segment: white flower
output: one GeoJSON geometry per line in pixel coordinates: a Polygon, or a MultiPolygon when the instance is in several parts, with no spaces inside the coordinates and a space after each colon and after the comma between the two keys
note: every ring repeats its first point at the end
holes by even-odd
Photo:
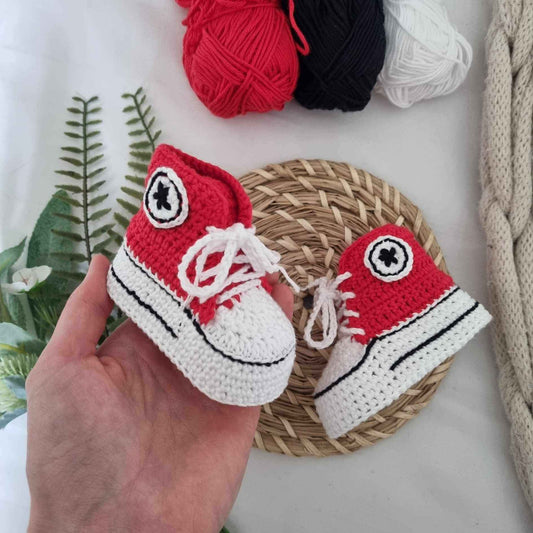
{"type": "Polygon", "coordinates": [[[15,272],[12,277],[12,283],[3,283],[1,286],[4,291],[8,293],[15,294],[26,293],[47,279],[50,274],[51,274],[52,270],[49,266],[44,265],[30,268],[24,268],[15,272]]]}

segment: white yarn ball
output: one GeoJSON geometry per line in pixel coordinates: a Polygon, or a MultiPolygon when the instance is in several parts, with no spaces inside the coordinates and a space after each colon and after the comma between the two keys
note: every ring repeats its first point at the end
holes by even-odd
{"type": "Polygon", "coordinates": [[[452,93],[464,80],[472,62],[472,48],[466,40],[455,28],[449,20],[446,9],[440,0],[383,0],[387,44],[387,50],[383,69],[378,78],[376,89],[380,93],[385,94],[392,103],[401,108],[406,108],[418,101],[452,93]]]}

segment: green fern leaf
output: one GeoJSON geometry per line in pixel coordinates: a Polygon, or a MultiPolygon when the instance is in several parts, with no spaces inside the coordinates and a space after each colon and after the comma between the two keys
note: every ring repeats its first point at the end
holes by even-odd
{"type": "MultiPolygon", "coordinates": [[[[113,241],[116,245],[120,245],[122,241],[123,237],[118,233],[113,230],[110,230],[109,233],[110,237],[114,240],[113,241]]],[[[127,227],[127,222],[126,225],[127,227]]]]}
{"type": "Polygon", "coordinates": [[[99,168],[91,172],[87,175],[87,179],[90,179],[98,175],[104,171],[105,169],[105,167],[101,167],[103,168],[99,168]]]}
{"type": "Polygon", "coordinates": [[[103,154],[99,154],[87,160],[86,165],[89,166],[102,159],[103,158],[103,154]]]}
{"type": "Polygon", "coordinates": [[[92,221],[98,220],[107,214],[111,211],[111,208],[107,208],[100,210],[93,213],[89,216],[89,220],[92,221]]]}
{"type": "MultiPolygon", "coordinates": [[[[101,204],[108,198],[108,194],[94,195],[106,182],[102,179],[89,185],[89,180],[101,174],[106,168],[94,168],[99,161],[103,158],[103,154],[97,152],[102,146],[102,142],[88,142],[94,137],[100,135],[100,131],[95,127],[103,121],[95,116],[101,111],[101,107],[95,104],[98,99],[97,95],[86,100],[76,95],[72,100],[79,105],[68,108],[69,112],[80,115],[79,121],[69,121],[69,125],[82,131],[70,132],[65,132],[66,136],[78,140],[79,145],[63,147],[63,150],[79,156],[77,157],[61,157],[59,159],[76,167],[79,171],[60,170],[56,173],[78,180],[79,185],[61,184],[56,187],[69,193],[65,199],[70,205],[81,208],[82,217],[73,214],[64,218],[81,227],[81,233],[69,231],[56,231],[56,234],[69,241],[83,244],[85,253],[71,253],[67,254],[71,261],[76,263],[89,262],[95,250],[102,250],[101,243],[96,244],[93,249],[93,240],[107,233],[112,228],[113,224],[105,224],[97,229],[92,227],[95,221],[101,219],[110,212],[111,208],[103,208],[92,212],[93,207],[101,204]],[[79,194],[79,199],[71,196],[79,194]]],[[[82,274],[62,271],[62,276],[76,281],[82,278],[82,274]]]]}
{"type": "Polygon", "coordinates": [[[68,192],[76,193],[80,193],[83,191],[82,190],[79,186],[63,184],[59,184],[61,185],[55,185],[56,188],[64,190],[68,192]]]}
{"type": "Polygon", "coordinates": [[[57,270],[53,273],[59,277],[63,278],[64,279],[80,282],[84,279],[85,275],[84,273],[78,272],[70,272],[58,270],[57,270]]]}
{"type": "Polygon", "coordinates": [[[129,167],[139,172],[146,174],[148,170],[148,165],[134,161],[129,161],[128,164],[129,167]]]}
{"type": "Polygon", "coordinates": [[[121,190],[127,195],[139,201],[139,202],[142,200],[143,196],[143,192],[141,191],[136,190],[129,187],[121,187],[121,190]]]}
{"type": "Polygon", "coordinates": [[[67,197],[66,196],[63,200],[72,206],[77,207],[82,207],[82,203],[77,200],[73,198],[67,197]]]}
{"type": "Polygon", "coordinates": [[[83,241],[83,237],[77,233],[58,230],[52,229],[52,233],[70,240],[75,242],[79,242],[83,241]]]}
{"type": "Polygon", "coordinates": [[[61,175],[69,177],[74,179],[81,180],[84,178],[81,174],[74,171],[60,170],[56,170],[55,173],[61,175]]]}
{"type": "Polygon", "coordinates": [[[102,241],[95,246],[93,250],[93,253],[100,253],[104,250],[105,250],[108,245],[112,243],[114,239],[110,237],[102,241]]]}
{"type": "Polygon", "coordinates": [[[140,142],[136,142],[129,144],[130,148],[135,149],[140,149],[149,148],[152,146],[151,145],[150,141],[138,141],[140,142]]]}
{"type": "Polygon", "coordinates": [[[87,205],[90,206],[98,205],[106,199],[108,198],[109,194],[104,194],[93,198],[89,201],[87,205]]]}
{"type": "MultiPolygon", "coordinates": [[[[146,175],[148,168],[148,164],[155,149],[155,140],[162,133],[152,134],[152,128],[155,122],[151,105],[147,105],[147,97],[141,86],[133,93],[125,93],[121,96],[131,102],[122,109],[125,114],[135,113],[127,119],[126,126],[136,126],[129,130],[128,135],[140,138],[130,143],[130,160],[127,166],[142,175],[146,175]]],[[[127,198],[118,198],[117,201],[126,213],[115,213],[115,219],[118,223],[118,227],[124,229],[128,225],[130,216],[137,212],[144,193],[144,177],[128,174],[124,178],[136,187],[127,186],[120,188],[127,198]],[[130,198],[136,200],[133,203],[130,198]]],[[[120,236],[114,235],[116,241],[120,240],[120,236]]],[[[110,235],[118,233],[114,230],[110,235]]]]}
{"type": "Polygon", "coordinates": [[[78,167],[83,166],[83,162],[77,159],[72,158],[68,157],[60,157],[60,161],[61,160],[78,167]]]}
{"type": "Polygon", "coordinates": [[[81,123],[77,121],[73,121],[69,120],[71,121],[66,121],[66,124],[73,127],[82,127],[82,123],[81,123]]]}
{"type": "Polygon", "coordinates": [[[127,201],[120,198],[116,200],[124,209],[133,215],[137,213],[139,209],[139,207],[127,201]]]}
{"type": "Polygon", "coordinates": [[[144,187],[144,184],[145,178],[140,177],[131,175],[127,175],[126,174],[125,179],[137,185],[142,188],[144,187]]]}
{"type": "Polygon", "coordinates": [[[154,134],[153,139],[154,142],[158,139],[162,132],[160,131],[162,130],[159,130],[154,134]]]}
{"type": "Polygon", "coordinates": [[[152,154],[152,152],[146,151],[130,151],[130,155],[135,158],[144,161],[150,161],[152,154]]]}
{"type": "Polygon", "coordinates": [[[66,260],[78,263],[82,263],[87,261],[87,257],[84,255],[80,253],[70,253],[54,252],[51,254],[59,259],[61,259],[66,260]]]}
{"type": "Polygon", "coordinates": [[[104,234],[108,233],[108,231],[114,227],[114,224],[107,224],[93,231],[90,235],[91,238],[95,238],[99,237],[104,234]]]}
{"type": "MultiPolygon", "coordinates": [[[[114,217],[115,219],[122,228],[126,229],[129,223],[129,220],[125,217],[119,213],[114,213],[114,217]]],[[[121,236],[115,233],[110,231],[110,235],[114,234],[121,238],[121,236]]]]}
{"type": "Polygon", "coordinates": [[[53,213],[54,216],[67,220],[75,224],[82,224],[82,220],[78,217],[74,215],[63,213],[53,213]]]}
{"type": "Polygon", "coordinates": [[[91,193],[96,191],[97,190],[104,184],[105,184],[105,180],[100,180],[102,181],[97,182],[89,187],[87,190],[87,193],[91,193]]]}

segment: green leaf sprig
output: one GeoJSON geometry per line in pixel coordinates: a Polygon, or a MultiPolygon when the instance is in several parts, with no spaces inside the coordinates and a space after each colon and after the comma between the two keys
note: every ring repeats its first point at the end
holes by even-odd
{"type": "Polygon", "coordinates": [[[135,93],[125,93],[121,97],[128,101],[128,105],[122,111],[129,117],[125,124],[130,128],[129,136],[134,138],[129,146],[130,150],[130,158],[128,162],[129,173],[124,176],[128,184],[120,188],[124,196],[117,199],[118,204],[122,207],[122,212],[115,212],[114,217],[121,230],[109,232],[119,244],[132,216],[138,212],[143,196],[144,182],[148,168],[148,164],[157,145],[158,140],[161,134],[161,130],[154,131],[155,117],[152,111],[152,106],[147,103],[147,96],[141,86],[135,93]]]}
{"type": "Polygon", "coordinates": [[[11,420],[26,411],[26,400],[25,381],[36,362],[38,357],[44,348],[45,343],[35,338],[14,324],[6,323],[0,323],[0,428],[4,427],[11,420]]]}
{"type": "MultiPolygon", "coordinates": [[[[79,214],[56,213],[58,217],[66,219],[73,225],[72,231],[52,230],[55,234],[82,246],[83,252],[69,253],[67,256],[70,261],[78,263],[90,263],[93,254],[101,253],[110,257],[111,255],[107,247],[113,240],[107,233],[112,230],[114,223],[101,223],[111,210],[102,206],[103,202],[108,198],[109,194],[100,194],[100,189],[105,183],[105,179],[98,179],[106,168],[99,166],[103,157],[101,150],[102,144],[96,138],[101,134],[97,127],[102,121],[95,116],[102,110],[97,104],[98,100],[97,95],[87,99],[73,96],[74,106],[67,108],[74,118],[65,122],[70,129],[64,134],[73,141],[71,145],[60,147],[65,154],[59,158],[71,168],[56,170],[57,174],[71,178],[75,182],[55,186],[68,194],[64,200],[78,210],[79,214]]],[[[67,278],[79,278],[84,276],[76,272],[66,274],[67,278]]]]}

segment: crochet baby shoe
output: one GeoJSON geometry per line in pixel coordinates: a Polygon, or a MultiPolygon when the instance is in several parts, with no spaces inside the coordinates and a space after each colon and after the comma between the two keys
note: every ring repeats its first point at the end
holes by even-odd
{"type": "Polygon", "coordinates": [[[211,398],[223,403],[243,406],[258,405],[274,400],[286,387],[295,356],[295,335],[291,324],[269,293],[271,288],[265,279],[265,274],[284,270],[279,264],[279,255],[265,247],[257,237],[251,224],[252,212],[250,200],[238,181],[220,168],[198,160],[168,145],[161,145],[156,149],[149,167],[142,207],[132,219],[122,245],[113,262],[108,277],[108,292],[117,305],[141,328],[198,389],[211,398]]]}
{"type": "Polygon", "coordinates": [[[318,413],[329,437],[337,438],[389,405],[437,366],[456,352],[490,321],[490,315],[482,306],[454,284],[452,278],[438,269],[430,257],[417,242],[409,230],[392,225],[387,225],[367,233],[346,249],[340,260],[338,277],[333,280],[320,279],[315,284],[314,307],[305,331],[305,337],[311,347],[324,348],[335,340],[339,324],[339,337],[326,367],[316,387],[314,398],[318,413]],[[321,315],[324,336],[319,342],[311,339],[311,331],[317,316],[321,315]]]}

